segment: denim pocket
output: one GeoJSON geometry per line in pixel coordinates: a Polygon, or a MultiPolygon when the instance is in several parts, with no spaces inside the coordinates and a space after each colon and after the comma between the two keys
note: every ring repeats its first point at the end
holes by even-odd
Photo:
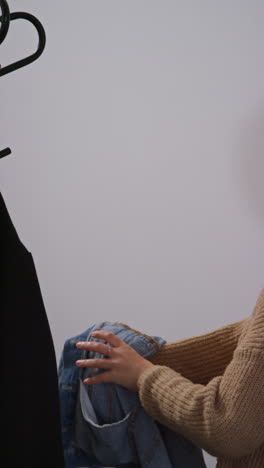
{"type": "Polygon", "coordinates": [[[80,393],[77,402],[77,412],[75,432],[75,440],[76,444],[87,456],[92,461],[97,461],[107,466],[112,465],[116,465],[132,463],[136,463],[138,458],[133,446],[130,441],[130,430],[131,420],[134,413],[134,409],[127,413],[124,418],[110,424],[98,424],[98,420],[91,401],[83,383],[80,381],[80,393]]]}

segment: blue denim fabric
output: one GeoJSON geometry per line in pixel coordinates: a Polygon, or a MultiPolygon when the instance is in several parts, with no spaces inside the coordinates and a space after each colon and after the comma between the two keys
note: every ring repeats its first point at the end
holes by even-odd
{"type": "Polygon", "coordinates": [[[79,335],[66,341],[59,365],[59,387],[61,406],[62,432],[65,462],[65,468],[89,467],[94,468],[113,466],[117,468],[205,468],[202,451],[190,441],[155,421],[145,411],[140,403],[137,392],[132,392],[119,385],[108,383],[92,385],[84,385],[82,381],[87,377],[106,371],[102,369],[86,368],[78,368],[75,364],[76,360],[81,359],[105,358],[101,354],[91,351],[87,352],[76,348],[76,342],[81,341],[106,341],[90,336],[93,330],[100,329],[110,331],[127,343],[146,359],[151,357],[166,341],[159,337],[142,335],[123,324],[107,322],[100,322],[79,335]]]}

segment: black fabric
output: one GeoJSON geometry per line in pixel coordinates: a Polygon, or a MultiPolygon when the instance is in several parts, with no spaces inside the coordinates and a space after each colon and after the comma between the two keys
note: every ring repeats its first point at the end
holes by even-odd
{"type": "Polygon", "coordinates": [[[10,218],[1,194],[0,195],[0,263],[1,267],[0,298],[2,322],[1,333],[2,352],[1,357],[2,384],[1,401],[2,405],[1,418],[1,432],[2,448],[1,459],[5,468],[17,468],[22,467],[33,468],[47,468],[52,467],[63,468],[64,464],[61,436],[58,384],[56,359],[52,337],[41,294],[33,259],[31,255],[20,241],[10,218]]]}

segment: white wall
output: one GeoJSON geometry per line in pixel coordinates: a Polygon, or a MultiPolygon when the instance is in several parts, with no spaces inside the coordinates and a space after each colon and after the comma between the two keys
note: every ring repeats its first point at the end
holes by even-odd
{"type": "MultiPolygon", "coordinates": [[[[12,146],[13,154],[1,161],[1,190],[21,239],[33,254],[58,357],[65,340],[101,320],[121,320],[146,333],[164,336],[168,341],[203,333],[251,314],[259,290],[263,287],[264,259],[263,239],[264,231],[264,152],[264,3],[260,0],[186,0],[182,1],[162,0],[62,1],[9,0],[11,11],[24,10],[37,15],[44,25],[47,33],[47,47],[42,57],[31,66],[0,79],[1,112],[0,147],[12,146]]],[[[36,48],[36,34],[26,22],[16,21],[12,25],[7,39],[0,48],[0,62],[3,66],[36,48]]],[[[215,467],[215,458],[206,455],[209,467],[215,467]]]]}

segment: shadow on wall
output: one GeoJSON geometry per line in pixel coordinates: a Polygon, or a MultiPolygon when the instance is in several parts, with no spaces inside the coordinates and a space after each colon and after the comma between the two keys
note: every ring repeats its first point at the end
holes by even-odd
{"type": "Polygon", "coordinates": [[[240,187],[242,188],[242,194],[246,199],[250,213],[257,217],[264,227],[264,104],[261,110],[254,115],[244,126],[240,134],[240,141],[238,149],[239,159],[239,170],[238,174],[240,187]]]}

